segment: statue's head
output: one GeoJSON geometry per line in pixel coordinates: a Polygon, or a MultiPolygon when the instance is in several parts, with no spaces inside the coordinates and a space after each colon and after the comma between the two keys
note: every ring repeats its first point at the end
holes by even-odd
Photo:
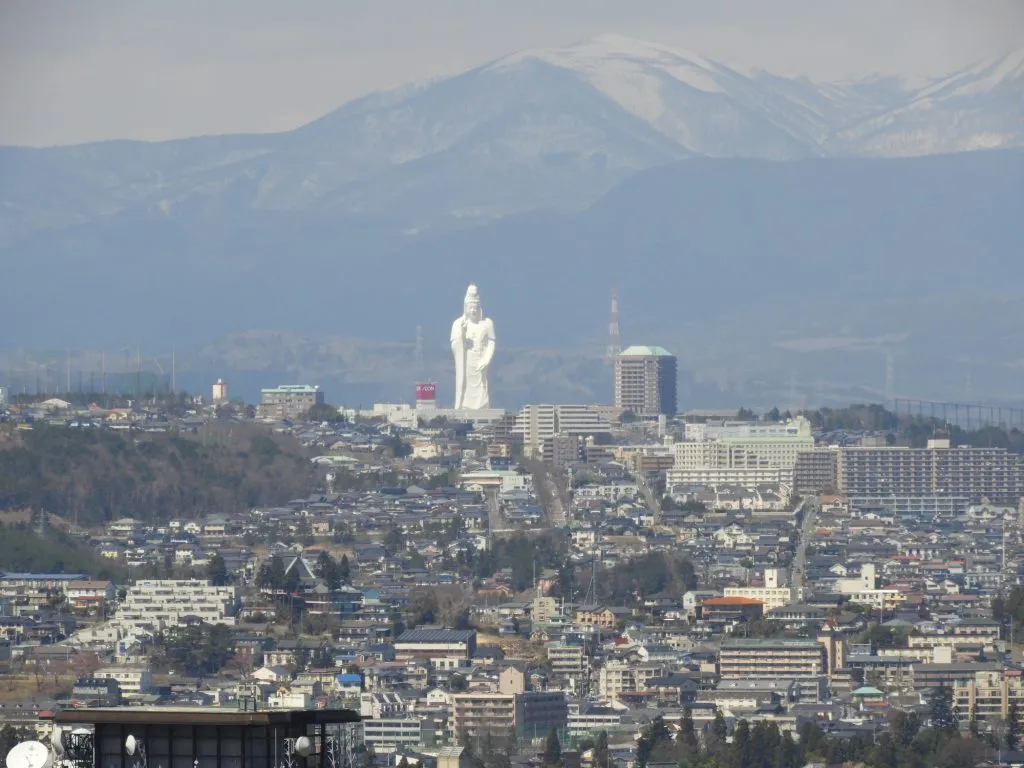
{"type": "Polygon", "coordinates": [[[464,315],[472,321],[477,322],[482,319],[482,309],[478,291],[476,286],[471,284],[467,290],[464,301],[464,315]]]}

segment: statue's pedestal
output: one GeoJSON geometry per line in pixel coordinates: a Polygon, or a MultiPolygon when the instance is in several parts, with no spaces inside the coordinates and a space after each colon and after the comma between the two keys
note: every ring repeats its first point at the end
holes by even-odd
{"type": "MultiPolygon", "coordinates": [[[[451,421],[468,422],[475,425],[493,423],[505,416],[505,410],[494,408],[486,409],[437,409],[430,412],[430,418],[441,416],[451,421]]],[[[428,414],[421,411],[421,415],[425,418],[428,414]]]]}

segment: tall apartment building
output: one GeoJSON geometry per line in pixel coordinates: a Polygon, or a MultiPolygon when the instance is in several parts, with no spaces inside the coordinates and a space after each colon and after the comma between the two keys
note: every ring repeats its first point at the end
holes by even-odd
{"type": "Polygon", "coordinates": [[[542,738],[553,728],[564,731],[568,718],[568,706],[564,691],[525,691],[518,693],[484,692],[465,692],[451,695],[451,715],[452,731],[459,736],[466,734],[473,736],[486,731],[506,733],[511,724],[522,737],[542,738]]]}
{"type": "Polygon", "coordinates": [[[967,723],[972,716],[982,725],[1005,719],[1009,716],[1011,703],[1015,703],[1018,716],[1018,725],[1024,725],[1024,684],[1021,677],[1021,671],[1016,669],[978,670],[968,679],[954,680],[952,688],[954,708],[960,720],[967,723]]]}
{"type": "Polygon", "coordinates": [[[582,641],[574,640],[560,640],[547,643],[546,652],[553,674],[568,677],[578,677],[584,674],[587,664],[584,647],[582,641]]]}
{"type": "Polygon", "coordinates": [[[261,399],[257,412],[258,418],[295,421],[302,418],[312,406],[324,404],[324,395],[318,386],[299,384],[294,385],[285,385],[261,390],[261,399]]]}
{"type": "Polygon", "coordinates": [[[800,495],[834,492],[837,488],[838,476],[838,449],[824,447],[798,452],[794,466],[793,481],[794,492],[800,495]]]}
{"type": "Polygon", "coordinates": [[[816,639],[728,639],[723,642],[719,652],[719,671],[722,678],[793,678],[819,676],[827,673],[825,649],[816,639]]]}
{"type": "Polygon", "coordinates": [[[152,624],[164,628],[178,625],[184,616],[195,616],[210,624],[234,625],[239,593],[236,586],[213,586],[206,580],[157,580],[137,581],[129,588],[126,597],[115,618],[116,622],[123,626],[152,624]]]}
{"type": "Polygon", "coordinates": [[[903,496],[945,496],[964,497],[976,502],[987,497],[992,503],[1017,505],[1024,491],[1024,467],[1019,456],[998,448],[949,447],[947,440],[932,440],[927,448],[889,447],[843,447],[839,453],[837,480],[839,490],[850,496],[898,497],[903,496]]]}
{"type": "Polygon", "coordinates": [[[523,407],[517,415],[513,432],[522,435],[524,444],[537,444],[544,439],[559,434],[589,435],[610,433],[610,424],[603,416],[586,405],[562,404],[531,404],[523,407]]]}
{"type": "Polygon", "coordinates": [[[600,697],[608,699],[615,699],[624,693],[643,691],[648,690],[650,681],[665,675],[666,671],[664,665],[657,663],[644,664],[628,661],[610,660],[601,667],[598,674],[598,686],[600,697]]]}
{"type": "Polygon", "coordinates": [[[540,457],[546,443],[550,444],[556,436],[564,436],[574,438],[610,434],[610,425],[606,419],[587,405],[536,404],[524,406],[517,414],[513,434],[521,436],[525,450],[532,455],[540,457]]]}
{"type": "Polygon", "coordinates": [[[677,413],[677,359],[660,346],[631,346],[615,357],[614,383],[615,407],[633,412],[636,416],[650,417],[662,414],[673,416],[677,413]]]}

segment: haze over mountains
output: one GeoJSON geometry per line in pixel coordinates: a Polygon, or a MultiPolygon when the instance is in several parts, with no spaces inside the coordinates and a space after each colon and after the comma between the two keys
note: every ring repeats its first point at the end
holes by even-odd
{"type": "MultiPolygon", "coordinates": [[[[1008,375],[1021,361],[1016,327],[992,334],[984,311],[994,290],[1013,302],[1024,288],[1024,48],[934,82],[908,83],[884,78],[829,84],[735,69],[662,45],[605,35],[567,48],[522,51],[449,79],[364,97],[296,130],[280,134],[205,137],[150,144],[122,141],[50,149],[0,148],[0,254],[16,279],[0,288],[0,321],[26,345],[54,347],[142,344],[163,348],[207,345],[224,334],[262,328],[315,337],[409,340],[418,324],[443,367],[444,327],[458,310],[466,282],[477,281],[504,346],[600,352],[609,290],[617,285],[626,307],[644,307],[623,322],[627,339],[672,345],[694,377],[774,394],[797,372],[810,399],[882,384],[877,357],[893,347],[921,372],[900,394],[960,397],[964,359],[977,369],[974,388],[990,397],[1010,397],[1022,384],[1008,375]],[[925,305],[968,318],[959,335],[939,343],[919,315],[925,305]],[[833,338],[825,350],[805,339],[833,338]]],[[[391,367],[353,357],[341,370],[330,352],[314,353],[300,368],[269,351],[246,370],[312,375],[366,380],[399,393],[411,376],[407,347],[391,367]]],[[[549,397],[604,396],[601,372],[581,362],[587,374],[554,375],[549,397]]],[[[229,363],[222,344],[220,361],[201,351],[203,375],[229,363]]],[[[525,366],[522,380],[536,383],[538,367],[525,366]]],[[[508,397],[527,397],[516,384],[508,397]]]]}

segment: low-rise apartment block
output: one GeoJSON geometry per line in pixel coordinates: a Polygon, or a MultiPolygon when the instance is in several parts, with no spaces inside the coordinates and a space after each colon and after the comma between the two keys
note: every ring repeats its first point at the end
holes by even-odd
{"type": "Polygon", "coordinates": [[[213,586],[207,580],[186,580],[155,580],[137,581],[131,587],[116,617],[117,622],[122,625],[153,625],[162,628],[178,625],[184,616],[194,616],[209,624],[234,625],[238,599],[236,586],[213,586]]]}
{"type": "Polygon", "coordinates": [[[324,404],[324,395],[318,386],[301,384],[285,385],[261,390],[261,399],[257,411],[257,417],[264,419],[285,420],[294,421],[302,419],[312,407],[324,404]]]}
{"type": "Polygon", "coordinates": [[[726,639],[722,644],[719,654],[719,671],[722,678],[792,678],[817,676],[827,673],[824,647],[816,640],[808,639],[726,639]]]}

